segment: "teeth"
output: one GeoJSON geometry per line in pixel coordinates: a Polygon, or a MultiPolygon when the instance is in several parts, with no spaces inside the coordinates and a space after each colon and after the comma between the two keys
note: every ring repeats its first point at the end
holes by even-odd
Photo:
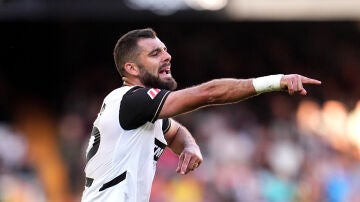
{"type": "Polygon", "coordinates": [[[159,72],[162,74],[170,74],[170,70],[163,70],[159,72]]]}

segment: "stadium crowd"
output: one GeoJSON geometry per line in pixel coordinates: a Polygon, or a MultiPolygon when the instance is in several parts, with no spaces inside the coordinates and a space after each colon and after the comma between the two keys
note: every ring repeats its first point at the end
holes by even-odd
{"type": "MultiPolygon", "coordinates": [[[[175,118],[187,126],[197,140],[203,152],[204,162],[196,171],[184,176],[176,173],[177,157],[167,149],[159,161],[152,192],[151,202],[338,202],[356,202],[360,200],[360,137],[351,139],[344,145],[338,144],[348,136],[345,129],[330,137],[332,128],[324,123],[325,105],[331,101],[345,106],[346,116],[355,113],[359,114],[360,76],[360,28],[353,24],[331,23],[306,23],[298,25],[296,23],[254,24],[241,25],[232,24],[200,25],[191,28],[167,24],[155,28],[166,43],[173,56],[173,75],[179,82],[180,88],[218,77],[252,77],[278,73],[300,73],[321,80],[323,84],[320,88],[309,88],[307,97],[295,97],[282,93],[274,93],[264,94],[232,105],[206,108],[175,118]],[[304,117],[303,106],[311,103],[320,113],[317,125],[311,128],[303,121],[311,118],[311,109],[304,117]]],[[[87,58],[83,67],[66,77],[67,85],[62,86],[59,111],[55,113],[45,108],[44,100],[30,98],[17,103],[16,107],[8,108],[8,102],[2,101],[0,109],[1,116],[0,133],[0,201],[14,202],[79,201],[84,184],[85,151],[92,123],[98,112],[104,95],[121,84],[114,66],[108,67],[109,61],[94,65],[91,58],[87,58]]],[[[7,93],[17,89],[0,78],[0,87],[1,97],[7,97],[7,93]]],[[[86,50],[85,43],[96,39],[84,37],[84,46],[78,45],[74,51],[82,52],[86,50]]],[[[332,117],[337,123],[340,117],[332,117]]],[[[355,134],[360,136],[359,128],[355,134]]]]}

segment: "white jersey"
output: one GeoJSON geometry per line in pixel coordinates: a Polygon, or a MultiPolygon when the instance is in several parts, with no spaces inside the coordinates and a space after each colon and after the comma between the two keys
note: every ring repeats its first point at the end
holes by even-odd
{"type": "Polygon", "coordinates": [[[82,202],[148,202],[150,197],[152,183],[155,173],[157,161],[167,144],[163,134],[170,128],[170,123],[169,119],[157,119],[159,113],[167,96],[170,92],[166,90],[162,90],[150,88],[123,86],[111,92],[104,100],[100,112],[95,120],[92,133],[86,154],[87,164],[85,168],[86,182],[82,197],[82,202]]]}

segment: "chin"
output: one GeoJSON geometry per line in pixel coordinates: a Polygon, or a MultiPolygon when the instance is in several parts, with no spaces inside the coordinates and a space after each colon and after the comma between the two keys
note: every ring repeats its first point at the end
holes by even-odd
{"type": "Polygon", "coordinates": [[[161,86],[163,89],[170,90],[175,90],[177,87],[177,82],[172,77],[168,77],[170,78],[162,79],[161,86]]]}

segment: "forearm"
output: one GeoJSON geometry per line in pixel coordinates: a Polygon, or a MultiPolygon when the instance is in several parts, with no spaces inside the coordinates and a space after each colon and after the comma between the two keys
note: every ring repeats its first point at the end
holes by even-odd
{"type": "Polygon", "coordinates": [[[204,103],[205,105],[220,104],[225,104],[229,103],[238,102],[242,100],[253,96],[257,94],[254,87],[252,83],[252,79],[235,79],[228,78],[224,79],[216,79],[203,84],[199,85],[197,91],[198,94],[205,98],[204,103]]]}
{"type": "Polygon", "coordinates": [[[179,161],[177,166],[176,171],[182,174],[185,174],[197,168],[201,164],[203,160],[201,152],[199,147],[196,143],[190,132],[183,126],[177,122],[172,119],[171,122],[172,123],[169,130],[165,135],[166,140],[168,144],[168,146],[175,154],[179,155],[179,161]]]}
{"type": "Polygon", "coordinates": [[[242,100],[253,96],[257,94],[254,87],[252,83],[252,79],[240,79],[224,78],[222,79],[215,79],[199,85],[195,86],[172,92],[168,97],[165,102],[163,107],[159,115],[159,118],[163,118],[172,117],[180,114],[185,113],[204,107],[212,105],[218,105],[238,102],[242,100]]]}
{"type": "Polygon", "coordinates": [[[184,127],[179,124],[175,133],[171,138],[167,139],[168,145],[169,148],[175,153],[179,155],[182,151],[183,153],[184,148],[189,147],[194,147],[198,148],[198,146],[195,141],[195,140],[189,131],[184,127]]]}

